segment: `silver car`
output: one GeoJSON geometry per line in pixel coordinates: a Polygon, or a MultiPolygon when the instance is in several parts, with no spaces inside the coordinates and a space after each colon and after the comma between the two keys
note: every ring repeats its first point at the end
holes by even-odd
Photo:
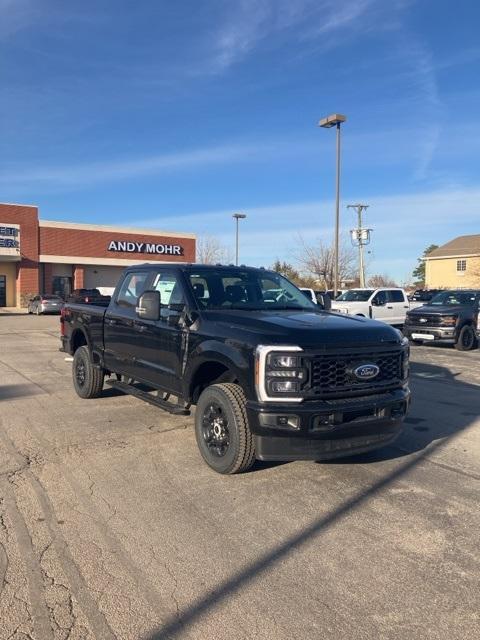
{"type": "Polygon", "coordinates": [[[60,313],[64,303],[61,297],[55,295],[46,294],[42,295],[37,295],[29,301],[27,309],[29,314],[35,313],[37,315],[49,313],[60,313]]]}

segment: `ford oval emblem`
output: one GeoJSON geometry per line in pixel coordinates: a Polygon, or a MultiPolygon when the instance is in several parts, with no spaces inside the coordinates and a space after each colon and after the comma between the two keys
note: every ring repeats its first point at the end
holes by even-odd
{"type": "Polygon", "coordinates": [[[369,364],[363,364],[354,368],[353,372],[356,378],[360,380],[370,380],[376,377],[379,373],[380,369],[377,365],[368,363],[369,364]]]}

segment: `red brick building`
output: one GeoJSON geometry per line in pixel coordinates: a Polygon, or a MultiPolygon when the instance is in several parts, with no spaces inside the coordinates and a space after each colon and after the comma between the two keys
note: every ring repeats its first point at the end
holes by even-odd
{"type": "Polygon", "coordinates": [[[39,220],[37,207],[33,206],[0,203],[0,306],[25,306],[29,298],[38,293],[55,293],[66,295],[75,288],[99,288],[105,293],[110,293],[117,281],[121,270],[128,265],[149,262],[195,262],[195,235],[127,227],[96,225],[39,220]]]}

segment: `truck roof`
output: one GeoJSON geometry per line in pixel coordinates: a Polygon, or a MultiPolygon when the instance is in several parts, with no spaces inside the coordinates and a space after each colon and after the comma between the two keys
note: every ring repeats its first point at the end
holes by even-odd
{"type": "Polygon", "coordinates": [[[267,269],[263,267],[254,267],[245,265],[223,264],[213,264],[191,263],[183,263],[179,262],[173,263],[152,263],[150,262],[137,265],[132,265],[126,268],[126,270],[131,271],[131,270],[135,271],[139,269],[148,269],[152,270],[156,269],[160,266],[171,268],[174,267],[181,269],[185,269],[200,268],[210,270],[226,269],[227,270],[234,269],[258,271],[272,271],[271,269],[267,269]]]}

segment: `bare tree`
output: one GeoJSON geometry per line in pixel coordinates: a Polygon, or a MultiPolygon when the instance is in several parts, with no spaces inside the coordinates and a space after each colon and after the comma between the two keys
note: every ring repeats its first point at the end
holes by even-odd
{"type": "Polygon", "coordinates": [[[389,276],[386,274],[377,274],[371,276],[368,280],[368,286],[373,288],[386,287],[398,287],[397,283],[389,276]]]}
{"type": "MultiPolygon", "coordinates": [[[[300,235],[301,250],[295,257],[303,270],[313,275],[330,289],[334,287],[334,247],[326,244],[322,240],[318,240],[313,244],[308,244],[300,235]]],[[[339,284],[343,281],[355,278],[356,262],[356,253],[353,247],[343,245],[339,247],[338,266],[338,270],[339,284]]]]}
{"type": "Polygon", "coordinates": [[[198,263],[205,264],[228,263],[231,259],[231,254],[228,248],[223,245],[218,239],[212,236],[204,236],[197,239],[196,248],[196,260],[198,263]]]}
{"type": "Polygon", "coordinates": [[[280,261],[278,258],[270,268],[270,269],[283,275],[299,287],[317,288],[317,280],[311,275],[306,275],[301,273],[291,264],[285,261],[280,261]]]}

